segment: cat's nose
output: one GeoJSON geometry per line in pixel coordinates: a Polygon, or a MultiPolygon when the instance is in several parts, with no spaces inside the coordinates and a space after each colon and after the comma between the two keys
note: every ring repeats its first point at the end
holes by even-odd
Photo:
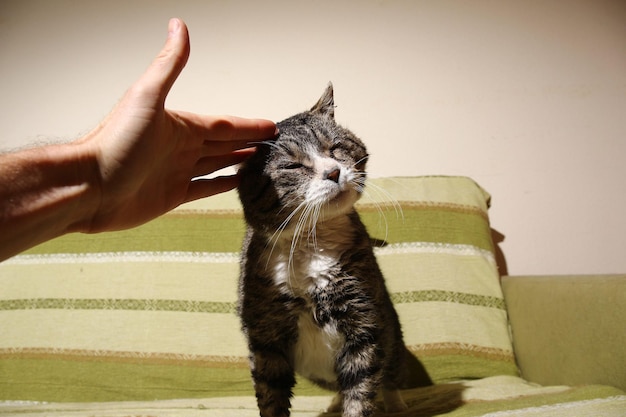
{"type": "Polygon", "coordinates": [[[327,179],[332,181],[336,183],[339,183],[340,172],[340,168],[335,168],[324,171],[323,176],[324,179],[327,179]]]}

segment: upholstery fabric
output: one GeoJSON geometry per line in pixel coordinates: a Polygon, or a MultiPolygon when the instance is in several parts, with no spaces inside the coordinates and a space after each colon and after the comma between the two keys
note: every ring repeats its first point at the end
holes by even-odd
{"type": "MultiPolygon", "coordinates": [[[[253,392],[247,362],[247,351],[236,313],[238,254],[244,230],[241,207],[234,191],[185,205],[150,223],[132,230],[94,235],[74,234],[55,239],[0,264],[0,400],[66,401],[79,402],[251,396],[253,392]]],[[[503,375],[518,376],[509,334],[506,311],[495,260],[488,215],[489,195],[470,179],[463,177],[415,177],[371,179],[357,208],[377,244],[376,253],[402,322],[406,345],[419,358],[434,381],[441,382],[503,375]]],[[[323,391],[302,380],[296,386],[295,395],[328,395],[323,391]]]]}
{"type": "Polygon", "coordinates": [[[572,385],[590,383],[610,385],[626,391],[626,332],[623,327],[626,322],[626,275],[591,275],[587,276],[526,276],[504,277],[502,283],[510,318],[516,355],[523,377],[531,381],[547,385],[560,384],[572,385]]]}

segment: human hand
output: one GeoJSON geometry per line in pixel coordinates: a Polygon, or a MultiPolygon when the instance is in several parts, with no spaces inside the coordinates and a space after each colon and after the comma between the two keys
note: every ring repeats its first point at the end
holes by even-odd
{"type": "Polygon", "coordinates": [[[80,141],[88,150],[87,161],[96,161],[91,168],[95,175],[96,198],[87,224],[82,224],[80,230],[88,232],[124,229],[138,225],[154,218],[185,202],[208,196],[234,188],[238,182],[236,176],[196,180],[192,179],[241,162],[253,153],[250,143],[276,136],[276,126],[272,121],[224,116],[206,116],[165,109],[164,104],[167,94],[186,63],[189,55],[189,38],[186,25],[181,20],[173,19],[169,22],[169,32],[165,46],[146,71],[130,89],[103,122],[93,131],[80,141]]]}

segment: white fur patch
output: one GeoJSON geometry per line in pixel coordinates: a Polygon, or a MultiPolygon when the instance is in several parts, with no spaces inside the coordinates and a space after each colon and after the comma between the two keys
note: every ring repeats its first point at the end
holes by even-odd
{"type": "Polygon", "coordinates": [[[290,263],[289,260],[289,255],[283,254],[277,256],[274,260],[273,270],[274,281],[277,285],[286,284],[288,289],[294,293],[300,296],[304,295],[315,287],[322,288],[328,284],[328,278],[325,277],[325,273],[332,265],[336,263],[336,257],[331,255],[329,257],[321,252],[315,253],[305,250],[296,250],[290,263]]]}
{"type": "MultiPolygon", "coordinates": [[[[335,266],[344,252],[352,245],[353,233],[348,216],[340,215],[316,224],[314,237],[307,231],[292,243],[293,235],[287,234],[267,248],[269,259],[267,269],[272,272],[275,284],[286,293],[307,299],[316,288],[324,288],[332,278],[328,271],[335,266]]],[[[295,371],[306,378],[334,383],[337,377],[335,370],[336,356],[345,344],[345,338],[332,322],[321,327],[315,322],[312,311],[305,311],[298,319],[298,340],[294,349],[293,356],[295,371]]]]}
{"type": "Polygon", "coordinates": [[[280,242],[274,247],[268,248],[270,259],[267,265],[272,274],[277,285],[287,284],[288,288],[296,294],[302,296],[316,287],[323,288],[328,282],[327,271],[338,262],[341,255],[351,244],[352,234],[346,217],[342,216],[318,225],[314,241],[306,237],[296,243],[291,254],[292,241],[286,239],[280,242]]]}
{"type": "Polygon", "coordinates": [[[343,335],[339,333],[333,324],[328,324],[323,327],[319,327],[313,320],[312,316],[306,314],[302,314],[298,322],[299,332],[299,338],[294,350],[294,366],[297,373],[307,378],[315,380],[323,380],[329,382],[336,382],[335,363],[336,355],[338,351],[345,342],[343,335]]]}
{"type": "MultiPolygon", "coordinates": [[[[317,247],[306,244],[296,246],[290,264],[289,259],[289,246],[275,247],[270,266],[273,272],[274,282],[285,291],[305,298],[316,288],[324,288],[329,282],[328,270],[334,266],[350,241],[350,234],[346,234],[345,219],[338,218],[323,225],[319,231],[317,247]]],[[[294,367],[296,372],[309,379],[326,381],[330,383],[336,382],[335,364],[337,353],[345,343],[345,339],[333,323],[320,327],[314,320],[312,311],[308,311],[299,317],[298,326],[298,339],[294,351],[294,367]]]]}

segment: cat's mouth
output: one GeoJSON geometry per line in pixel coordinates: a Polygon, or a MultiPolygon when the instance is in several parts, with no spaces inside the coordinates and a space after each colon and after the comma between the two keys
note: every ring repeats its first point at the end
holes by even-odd
{"type": "Polygon", "coordinates": [[[345,181],[342,183],[331,183],[324,181],[307,196],[307,200],[312,204],[320,207],[320,217],[319,221],[324,221],[349,212],[352,210],[353,206],[359,198],[360,194],[350,182],[345,181]]]}

